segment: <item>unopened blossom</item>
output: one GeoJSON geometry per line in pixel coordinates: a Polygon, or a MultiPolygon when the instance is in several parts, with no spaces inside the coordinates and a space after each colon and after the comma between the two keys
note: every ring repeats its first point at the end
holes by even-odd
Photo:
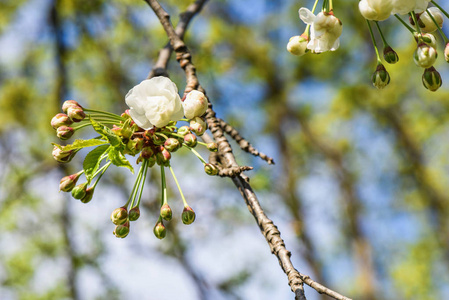
{"type": "Polygon", "coordinates": [[[408,13],[413,11],[416,13],[420,13],[426,10],[427,7],[430,0],[393,0],[393,7],[392,14],[408,14],[408,13]]]}
{"type": "Polygon", "coordinates": [[[307,46],[309,39],[307,35],[308,34],[303,34],[300,36],[295,36],[291,37],[287,45],[287,50],[292,54],[297,56],[301,56],[305,54],[307,50],[307,46]]]}
{"type": "Polygon", "coordinates": [[[208,107],[208,101],[206,97],[202,92],[195,90],[194,90],[187,94],[185,99],[182,103],[184,110],[185,117],[189,119],[192,119],[196,117],[201,117],[206,111],[208,107]]]}
{"type": "Polygon", "coordinates": [[[364,18],[370,20],[379,21],[386,20],[391,14],[393,7],[393,0],[361,0],[359,3],[359,8],[360,12],[364,18]]]}
{"type": "Polygon", "coordinates": [[[429,12],[435,20],[437,22],[438,26],[435,23],[432,19],[427,12],[428,11],[424,12],[420,15],[420,20],[423,26],[422,27],[420,23],[421,31],[426,32],[433,32],[437,30],[439,25],[440,29],[441,28],[443,24],[444,18],[440,10],[436,7],[432,7],[428,9],[429,12]]]}
{"type": "Polygon", "coordinates": [[[125,99],[126,104],[130,107],[129,113],[135,123],[140,127],[147,130],[154,126],[158,127],[162,127],[166,125],[171,121],[178,121],[184,116],[183,108],[177,87],[171,80],[166,77],[159,76],[143,81],[131,89],[126,96],[125,99]]]}
{"type": "Polygon", "coordinates": [[[339,46],[339,38],[342,32],[342,23],[339,19],[334,16],[332,12],[321,12],[316,16],[308,9],[303,7],[299,11],[299,15],[302,21],[311,26],[310,33],[310,40],[306,48],[311,50],[315,53],[321,53],[327,51],[335,51],[339,46]]]}
{"type": "Polygon", "coordinates": [[[415,64],[421,67],[426,68],[430,68],[435,63],[437,56],[437,51],[432,47],[424,43],[423,43],[419,45],[414,54],[414,58],[415,64]]]}

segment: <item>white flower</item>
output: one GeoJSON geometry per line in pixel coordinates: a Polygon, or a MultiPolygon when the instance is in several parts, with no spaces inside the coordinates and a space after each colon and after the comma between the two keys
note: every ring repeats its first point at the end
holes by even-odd
{"type": "Polygon", "coordinates": [[[425,68],[429,68],[435,63],[437,56],[437,51],[432,47],[424,43],[423,43],[419,45],[414,54],[414,58],[415,64],[421,67],[425,68]]]}
{"type": "Polygon", "coordinates": [[[339,37],[342,32],[342,22],[331,13],[320,12],[316,17],[308,8],[301,8],[299,11],[299,16],[306,24],[311,25],[310,36],[310,40],[308,44],[307,43],[307,48],[311,50],[315,53],[319,53],[327,51],[335,51],[339,46],[339,37]]]}
{"type": "Polygon", "coordinates": [[[427,7],[430,0],[394,0],[392,14],[407,14],[412,11],[416,13],[420,13],[424,11],[427,7]]]}
{"type": "Polygon", "coordinates": [[[308,39],[308,37],[304,34],[300,36],[295,36],[291,37],[288,44],[287,45],[287,50],[292,54],[297,56],[301,56],[305,54],[307,49],[308,39]]]}
{"type": "Polygon", "coordinates": [[[391,14],[393,7],[393,0],[361,0],[359,3],[359,8],[360,12],[365,19],[379,21],[386,20],[391,14]]]}
{"type": "Polygon", "coordinates": [[[169,78],[160,76],[145,80],[131,89],[126,96],[125,99],[126,104],[130,107],[130,114],[134,122],[140,127],[146,130],[152,128],[153,126],[162,127],[166,125],[171,121],[177,121],[183,117],[183,109],[180,97],[176,86],[169,78]]]}
{"type": "MultiPolygon", "coordinates": [[[[426,32],[433,32],[437,30],[438,28],[437,26],[427,12],[423,12],[420,16],[419,20],[424,24],[424,27],[421,27],[421,31],[426,32]]],[[[442,27],[444,19],[442,14],[440,10],[436,7],[432,7],[428,9],[428,10],[435,20],[440,28],[442,27]]]]}
{"type": "Polygon", "coordinates": [[[208,107],[208,101],[206,97],[202,92],[195,90],[194,90],[187,94],[185,99],[183,103],[182,104],[184,108],[184,113],[186,118],[189,119],[193,119],[193,118],[202,116],[206,111],[208,107]]]}

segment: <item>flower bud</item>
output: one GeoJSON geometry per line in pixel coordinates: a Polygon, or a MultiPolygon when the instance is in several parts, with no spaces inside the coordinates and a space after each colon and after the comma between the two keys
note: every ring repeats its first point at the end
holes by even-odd
{"type": "Polygon", "coordinates": [[[128,109],[126,110],[125,111],[125,112],[121,114],[121,117],[126,119],[130,119],[132,120],[131,116],[130,115],[129,109],[128,109]]]}
{"type": "Polygon", "coordinates": [[[414,35],[415,40],[418,44],[420,41],[420,40],[428,45],[433,48],[436,49],[436,39],[434,35],[430,33],[426,33],[422,34],[415,32],[414,35]]]}
{"type": "Polygon", "coordinates": [[[187,119],[192,119],[195,117],[201,117],[206,111],[208,107],[208,101],[206,97],[202,92],[195,90],[192,91],[186,95],[185,99],[182,103],[184,110],[184,114],[187,119]]]}
{"type": "Polygon", "coordinates": [[[184,135],[184,143],[189,147],[194,148],[197,144],[197,139],[195,135],[191,133],[184,135]]]}
{"type": "Polygon", "coordinates": [[[67,115],[62,113],[58,113],[52,118],[51,122],[51,126],[55,129],[62,126],[68,126],[72,124],[73,122],[67,115]]]}
{"type": "Polygon", "coordinates": [[[67,114],[74,122],[78,122],[82,121],[85,117],[86,116],[82,108],[78,106],[69,106],[67,110],[67,114]]]}
{"type": "Polygon", "coordinates": [[[218,174],[219,172],[218,167],[216,165],[208,163],[207,162],[204,166],[205,173],[211,176],[214,176],[218,174]]]}
{"type": "Polygon", "coordinates": [[[156,161],[158,165],[167,166],[171,157],[171,155],[169,151],[162,146],[159,147],[161,147],[159,152],[156,153],[156,161]]]}
{"type": "Polygon", "coordinates": [[[52,153],[53,158],[58,162],[63,163],[70,162],[74,156],[75,156],[76,152],[75,150],[71,150],[65,151],[56,146],[54,146],[52,153]]]}
{"type": "Polygon", "coordinates": [[[161,220],[160,222],[156,223],[156,224],[153,230],[154,235],[159,239],[161,239],[165,238],[166,234],[166,229],[161,220]]]}
{"type": "Polygon", "coordinates": [[[56,131],[57,137],[62,140],[66,140],[68,139],[74,134],[75,130],[71,127],[65,126],[60,126],[62,127],[58,127],[56,131]]]}
{"type": "Polygon", "coordinates": [[[212,152],[217,152],[218,150],[218,145],[214,142],[209,143],[207,145],[207,149],[212,152]]]}
{"type": "Polygon", "coordinates": [[[129,211],[128,217],[130,221],[137,221],[135,220],[139,219],[140,215],[140,210],[138,206],[134,207],[129,211]]]}
{"type": "Polygon", "coordinates": [[[191,133],[190,128],[187,126],[184,126],[180,127],[177,131],[178,134],[182,136],[186,136],[184,135],[191,133]]]}
{"type": "Polygon", "coordinates": [[[389,73],[388,73],[383,65],[379,63],[377,66],[376,71],[373,73],[372,78],[372,82],[374,86],[378,89],[382,89],[388,85],[390,81],[390,78],[389,73]]]}
{"type": "Polygon", "coordinates": [[[448,61],[449,63],[449,42],[448,42],[445,47],[444,52],[444,57],[447,63],[448,61]]]}
{"type": "Polygon", "coordinates": [[[129,234],[129,230],[130,224],[131,223],[127,222],[123,224],[121,224],[116,226],[114,231],[113,232],[114,235],[118,238],[124,238],[129,234]]]}
{"type": "Polygon", "coordinates": [[[141,155],[143,159],[148,159],[154,155],[154,152],[152,148],[150,147],[144,147],[142,150],[141,155]]]}
{"type": "Polygon", "coordinates": [[[67,112],[70,106],[71,107],[78,107],[82,108],[82,107],[77,101],[73,100],[67,100],[63,103],[62,107],[62,111],[67,114],[67,112]]]}
{"type": "Polygon", "coordinates": [[[94,188],[92,187],[90,187],[86,189],[86,192],[84,197],[79,200],[83,203],[87,203],[91,201],[93,197],[94,192],[94,188]]]}
{"type": "Polygon", "coordinates": [[[143,143],[144,145],[144,140],[141,138],[137,138],[133,139],[130,139],[127,144],[126,147],[130,154],[135,155],[140,152],[142,151],[143,143]]]}
{"type": "Polygon", "coordinates": [[[88,182],[84,183],[83,183],[76,186],[71,190],[72,197],[76,199],[81,199],[86,195],[87,183],[88,182]]]}
{"type": "Polygon", "coordinates": [[[164,148],[168,150],[170,152],[175,152],[182,146],[180,142],[175,138],[169,138],[165,141],[164,146],[164,148]]]}
{"type": "Polygon", "coordinates": [[[398,62],[399,58],[397,53],[390,47],[392,46],[387,46],[389,47],[384,48],[384,53],[383,51],[385,61],[390,64],[394,64],[398,62]]]}
{"type": "Polygon", "coordinates": [[[165,139],[161,136],[154,134],[152,136],[152,140],[155,145],[163,145],[165,143],[165,139]]]}
{"type": "Polygon", "coordinates": [[[160,211],[160,215],[164,220],[169,221],[172,219],[172,211],[169,205],[168,204],[164,204],[161,208],[160,211]]]}
{"type": "Polygon", "coordinates": [[[124,207],[119,207],[114,210],[111,215],[111,220],[115,225],[119,225],[123,224],[127,221],[128,215],[127,209],[124,207]]]}
{"type": "Polygon", "coordinates": [[[442,27],[444,19],[441,10],[436,7],[429,7],[427,10],[432,16],[435,20],[437,24],[435,24],[435,23],[426,11],[421,14],[419,18],[419,24],[422,32],[433,32],[442,27]]]}
{"type": "Polygon", "coordinates": [[[307,50],[308,38],[307,33],[306,35],[305,33],[300,36],[294,36],[290,38],[286,48],[292,54],[297,56],[301,56],[305,54],[307,50]]]}
{"type": "Polygon", "coordinates": [[[430,67],[424,71],[424,73],[422,77],[422,81],[425,88],[429,90],[434,92],[440,88],[442,84],[442,80],[440,75],[438,71],[433,67],[430,67]]]}
{"type": "Polygon", "coordinates": [[[429,68],[435,63],[437,56],[437,51],[432,47],[424,43],[420,43],[422,44],[419,44],[414,54],[414,60],[416,65],[425,68],[429,68]]]}
{"type": "Polygon", "coordinates": [[[199,136],[201,136],[205,132],[207,128],[207,124],[206,123],[203,119],[199,117],[196,117],[190,121],[190,130],[199,136]]]}
{"type": "Polygon", "coordinates": [[[195,219],[196,216],[194,211],[193,210],[190,206],[185,206],[182,213],[182,221],[185,225],[189,225],[193,223],[195,219]]]}
{"type": "Polygon", "coordinates": [[[60,182],[60,187],[59,185],[60,191],[66,192],[70,192],[76,185],[77,181],[83,172],[82,171],[78,172],[78,173],[63,177],[60,182]]]}

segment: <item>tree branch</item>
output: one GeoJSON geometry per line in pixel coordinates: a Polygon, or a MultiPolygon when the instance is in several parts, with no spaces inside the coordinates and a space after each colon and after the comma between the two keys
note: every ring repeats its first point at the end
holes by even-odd
{"type": "MultiPolygon", "coordinates": [[[[350,299],[335,292],[312,280],[309,276],[301,274],[294,268],[290,259],[291,254],[286,248],[279,231],[272,221],[266,216],[259,202],[248,181],[246,176],[240,174],[232,179],[244,198],[249,210],[253,215],[257,222],[261,231],[265,237],[273,254],[278,258],[281,267],[288,277],[290,287],[295,294],[295,300],[306,300],[302,283],[306,283],[317,291],[339,300],[350,300],[350,299]]],[[[176,33],[170,21],[170,16],[160,5],[157,0],[144,0],[153,10],[159,19],[170,40],[171,45],[176,54],[177,60],[185,72],[187,84],[186,85],[185,94],[195,89],[205,92],[199,83],[196,73],[196,69],[191,60],[191,55],[187,47],[182,40],[176,33]]],[[[209,100],[209,107],[206,114],[206,117],[209,128],[218,146],[218,159],[225,167],[239,167],[232,152],[232,149],[227,139],[224,135],[223,130],[209,100]]]]}

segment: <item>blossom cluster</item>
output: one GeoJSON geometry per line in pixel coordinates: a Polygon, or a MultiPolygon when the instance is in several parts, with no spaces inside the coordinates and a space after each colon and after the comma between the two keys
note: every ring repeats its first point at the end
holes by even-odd
{"type": "Polygon", "coordinates": [[[169,221],[172,217],[172,210],[168,204],[165,172],[165,168],[169,168],[179,190],[184,206],[181,218],[184,224],[191,224],[195,219],[195,213],[185,199],[170,162],[172,156],[177,150],[184,148],[190,151],[203,163],[205,172],[209,175],[218,175],[218,167],[205,161],[195,149],[196,145],[203,145],[210,151],[217,151],[217,144],[213,143],[205,144],[196,139],[208,129],[203,116],[208,108],[208,100],[202,92],[194,90],[181,99],[176,86],[171,80],[165,77],[154,77],[139,84],[129,91],[125,98],[126,103],[131,108],[120,115],[85,108],[73,100],[68,100],[63,103],[62,112],[57,114],[50,122],[60,140],[66,140],[72,137],[75,132],[90,125],[99,136],[91,139],[77,139],[72,144],[62,146],[55,143],[52,154],[55,160],[61,163],[69,163],[79,150],[88,147],[96,147],[86,155],[83,164],[83,169],[76,173],[62,178],[60,182],[60,191],[69,192],[75,198],[86,204],[92,200],[95,188],[103,175],[111,164],[134,171],[133,167],[125,155],[137,156],[136,163],[141,165],[129,199],[125,204],[112,212],[111,219],[116,226],[113,233],[116,237],[124,238],[129,234],[130,222],[135,221],[140,217],[140,203],[148,169],[156,165],[160,166],[162,185],[161,202],[159,216],[153,231],[157,238],[165,238],[166,231],[163,221],[169,221]],[[86,179],[85,183],[77,184],[83,174],[86,179]],[[188,125],[178,126],[178,121],[187,122],[188,125]]]}
{"type": "Polygon", "coordinates": [[[372,77],[373,84],[376,88],[381,89],[388,85],[390,81],[390,76],[382,62],[376,43],[371,24],[374,23],[379,31],[383,44],[383,56],[385,61],[390,64],[396,63],[399,59],[397,54],[388,43],[385,38],[378,22],[385,20],[392,15],[404,25],[411,33],[417,44],[413,59],[416,65],[424,69],[422,80],[424,87],[431,91],[436,91],[441,87],[442,83],[441,76],[434,66],[438,56],[436,39],[434,33],[438,31],[441,35],[446,45],[444,51],[445,60],[449,63],[449,41],[442,30],[444,15],[449,16],[436,2],[429,0],[363,0],[359,2],[359,9],[362,16],[366,19],[373,42],[377,57],[377,67],[372,77]],[[399,15],[408,14],[408,22],[404,21],[399,15]],[[429,7],[430,2],[435,6],[429,7]]]}
{"type": "Polygon", "coordinates": [[[318,0],[317,0],[312,10],[312,11],[304,7],[299,9],[299,18],[307,25],[305,31],[300,35],[291,37],[287,46],[287,50],[294,55],[301,56],[309,52],[316,53],[320,53],[328,51],[335,51],[340,46],[339,38],[342,32],[342,22],[336,17],[334,15],[332,7],[332,1],[324,1],[322,11],[315,15],[314,14],[318,0]]]}

